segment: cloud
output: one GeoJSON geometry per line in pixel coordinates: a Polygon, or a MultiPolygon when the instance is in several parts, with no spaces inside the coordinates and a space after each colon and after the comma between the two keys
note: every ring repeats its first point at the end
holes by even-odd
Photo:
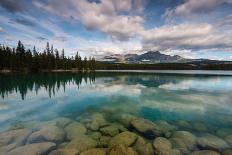
{"type": "Polygon", "coordinates": [[[38,0],[34,1],[34,5],[47,11],[57,15],[67,20],[72,21],[79,21],[89,30],[95,30],[99,31],[108,35],[113,39],[125,41],[135,36],[137,31],[142,31],[143,27],[144,20],[139,14],[143,9],[144,0],[103,0],[97,3],[95,2],[90,2],[86,0],[69,0],[65,1],[61,0],[49,0],[47,4],[38,0]],[[137,12],[133,14],[135,15],[131,15],[132,12],[137,12]]]}
{"type": "Polygon", "coordinates": [[[0,32],[3,32],[4,30],[1,26],[0,28],[0,32]]]}
{"type": "Polygon", "coordinates": [[[180,49],[178,50],[185,49],[197,50],[208,49],[215,49],[232,48],[232,42],[231,33],[223,33],[219,31],[213,26],[209,24],[180,24],[176,25],[166,25],[161,27],[155,28],[141,32],[141,36],[143,37],[143,48],[146,49],[162,50],[173,49],[180,49]]]}
{"type": "Polygon", "coordinates": [[[26,26],[36,27],[35,26],[37,25],[35,23],[29,20],[25,19],[21,19],[17,18],[18,19],[11,19],[10,22],[11,23],[13,24],[16,23],[26,26]]]}
{"type": "Polygon", "coordinates": [[[232,4],[232,1],[230,0],[185,0],[183,3],[177,6],[173,9],[168,8],[164,14],[164,18],[165,16],[167,21],[168,18],[169,20],[174,17],[173,16],[177,15],[178,16],[187,17],[191,16],[195,14],[205,13],[209,13],[213,11],[223,4],[232,4]]]}
{"type": "Polygon", "coordinates": [[[20,1],[16,0],[1,0],[0,2],[0,6],[5,9],[12,13],[21,12],[23,12],[27,10],[27,6],[26,8],[24,4],[26,4],[21,0],[20,1]]]}
{"type": "Polygon", "coordinates": [[[41,36],[35,38],[38,38],[36,39],[43,41],[48,39],[44,37],[39,37],[41,36]]]}

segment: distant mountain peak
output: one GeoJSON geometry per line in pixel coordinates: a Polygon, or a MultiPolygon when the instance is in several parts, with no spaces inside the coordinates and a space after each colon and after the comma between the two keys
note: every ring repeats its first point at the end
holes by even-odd
{"type": "Polygon", "coordinates": [[[161,63],[178,62],[188,60],[181,57],[182,56],[176,55],[172,56],[164,54],[158,51],[148,51],[144,53],[139,55],[137,54],[129,54],[123,55],[117,54],[106,56],[102,60],[110,62],[117,62],[134,63],[161,63]]]}

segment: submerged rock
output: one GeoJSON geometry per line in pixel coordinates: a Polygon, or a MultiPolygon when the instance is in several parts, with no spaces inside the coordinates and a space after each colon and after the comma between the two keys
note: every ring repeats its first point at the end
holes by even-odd
{"type": "Polygon", "coordinates": [[[18,129],[16,130],[12,130],[5,132],[0,133],[0,146],[4,146],[9,144],[14,143],[18,145],[24,144],[26,139],[31,133],[32,131],[25,129],[18,129]]]}
{"type": "Polygon", "coordinates": [[[232,155],[232,149],[226,149],[228,150],[224,150],[222,154],[223,155],[232,155]]]}
{"type": "Polygon", "coordinates": [[[177,155],[181,154],[179,150],[175,149],[172,149],[172,145],[170,141],[168,139],[161,137],[159,137],[155,139],[153,143],[154,151],[156,155],[177,155]]]}
{"type": "Polygon", "coordinates": [[[191,133],[187,131],[177,131],[173,133],[172,138],[177,138],[181,140],[186,145],[189,150],[193,150],[196,146],[196,137],[191,133]]]}
{"type": "Polygon", "coordinates": [[[207,126],[203,123],[199,122],[196,122],[192,124],[192,128],[196,131],[201,132],[207,132],[208,130],[207,126]]]}
{"type": "Polygon", "coordinates": [[[81,152],[91,148],[95,148],[97,146],[97,142],[91,138],[85,135],[79,135],[65,146],[66,149],[76,149],[80,151],[81,152]]]}
{"type": "Polygon", "coordinates": [[[226,137],[228,135],[232,135],[232,130],[229,128],[219,128],[221,129],[217,130],[216,135],[222,138],[226,137]]]}
{"type": "Polygon", "coordinates": [[[91,115],[91,120],[92,120],[90,124],[89,123],[89,128],[94,131],[100,130],[99,129],[99,128],[104,126],[108,124],[103,115],[104,114],[98,113],[93,113],[95,114],[91,115]]]}
{"type": "Polygon", "coordinates": [[[168,138],[169,137],[170,137],[172,132],[176,130],[176,127],[172,125],[171,125],[165,121],[156,121],[155,123],[160,129],[160,130],[164,136],[168,138]]]}
{"type": "Polygon", "coordinates": [[[231,146],[232,146],[232,133],[231,135],[228,135],[225,137],[225,141],[231,146]]]}
{"type": "Polygon", "coordinates": [[[138,137],[134,145],[133,146],[133,147],[139,155],[152,155],[154,154],[152,144],[146,142],[142,137],[138,136],[138,137]]]}
{"type": "Polygon", "coordinates": [[[201,151],[195,151],[190,154],[191,155],[221,155],[219,153],[211,150],[203,150],[201,151]]]}
{"type": "Polygon", "coordinates": [[[109,141],[113,138],[108,136],[107,136],[104,136],[100,137],[100,138],[98,142],[98,145],[101,147],[108,147],[109,141]]]}
{"type": "Polygon", "coordinates": [[[94,149],[90,149],[85,151],[80,154],[81,155],[107,155],[107,150],[104,148],[92,148],[94,149]]]}
{"type": "Polygon", "coordinates": [[[144,119],[135,119],[137,120],[133,120],[131,123],[134,128],[138,131],[144,134],[147,134],[151,136],[155,135],[157,136],[161,134],[160,128],[154,123],[148,120],[144,119]]]}
{"type": "Polygon", "coordinates": [[[32,132],[32,131],[25,129],[18,129],[16,130],[11,130],[6,132],[2,132],[0,135],[0,152],[7,152],[17,147],[25,144],[28,137],[32,132]]]}
{"type": "Polygon", "coordinates": [[[206,134],[202,136],[197,139],[197,142],[200,148],[207,149],[217,150],[221,150],[224,149],[229,148],[229,145],[222,139],[216,136],[210,134],[206,134]]]}
{"type": "Polygon", "coordinates": [[[182,129],[191,129],[191,125],[188,121],[182,120],[178,120],[176,123],[177,126],[182,129]]]}
{"type": "Polygon", "coordinates": [[[161,137],[159,137],[155,139],[153,143],[153,147],[155,148],[156,152],[161,152],[167,150],[171,150],[172,149],[172,145],[170,141],[168,139],[161,137]]]}
{"type": "Polygon", "coordinates": [[[181,153],[186,154],[188,154],[190,151],[187,145],[188,144],[186,144],[181,140],[183,139],[175,138],[171,138],[169,139],[172,144],[172,148],[178,150],[182,151],[181,152],[181,153]]]}
{"type": "Polygon", "coordinates": [[[56,149],[58,150],[53,150],[53,151],[48,154],[50,155],[78,155],[79,154],[79,150],[75,149],[56,149]]]}
{"type": "Polygon", "coordinates": [[[42,155],[46,154],[51,151],[51,150],[55,148],[56,144],[54,143],[48,142],[44,142],[46,143],[38,143],[30,144],[18,147],[12,150],[5,155],[30,155],[28,154],[33,155],[42,155]]]}
{"type": "Polygon", "coordinates": [[[34,143],[50,141],[51,142],[61,142],[63,141],[65,137],[65,133],[64,133],[63,129],[60,128],[56,126],[50,125],[46,126],[45,126],[40,129],[40,130],[35,132],[30,135],[27,141],[27,143],[34,143]]]}
{"type": "Polygon", "coordinates": [[[84,135],[87,131],[84,125],[78,122],[74,122],[70,124],[65,128],[65,129],[67,136],[68,139],[70,140],[74,139],[80,135],[84,135]]]}
{"type": "Polygon", "coordinates": [[[123,132],[117,135],[111,139],[109,143],[109,147],[111,148],[117,145],[122,145],[127,146],[127,147],[132,145],[136,140],[137,139],[137,135],[134,133],[126,131],[127,132],[123,132]]]}
{"type": "Polygon", "coordinates": [[[99,140],[100,138],[101,136],[102,138],[102,134],[99,132],[90,132],[92,133],[88,133],[88,134],[91,138],[95,140],[99,140]]]}
{"type": "Polygon", "coordinates": [[[100,131],[101,131],[103,135],[112,136],[112,137],[118,134],[119,132],[119,130],[117,126],[115,125],[109,125],[111,126],[107,126],[100,129],[100,131]]]}
{"type": "Polygon", "coordinates": [[[124,146],[125,145],[117,145],[113,147],[110,151],[109,155],[138,155],[137,152],[135,152],[132,148],[124,146]]]}
{"type": "Polygon", "coordinates": [[[72,122],[72,120],[68,118],[64,117],[61,117],[59,118],[56,119],[56,124],[59,128],[60,127],[64,128],[65,127],[72,122]]]}
{"type": "Polygon", "coordinates": [[[131,126],[131,122],[136,119],[137,119],[137,117],[133,115],[129,114],[122,114],[119,119],[119,122],[123,124],[125,127],[129,128],[131,126]]]}

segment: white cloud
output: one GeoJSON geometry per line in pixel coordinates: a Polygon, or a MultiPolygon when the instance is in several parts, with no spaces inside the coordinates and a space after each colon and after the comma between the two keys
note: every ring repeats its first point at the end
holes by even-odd
{"type": "Polygon", "coordinates": [[[216,7],[222,3],[223,3],[223,0],[186,0],[184,3],[176,7],[175,12],[177,15],[181,15],[185,16],[192,15],[190,14],[194,13],[209,12],[216,8],[216,7]]]}
{"type": "MultiPolygon", "coordinates": [[[[173,18],[177,15],[177,16],[186,17],[191,17],[196,14],[202,14],[207,15],[211,12],[215,11],[218,8],[223,4],[228,4],[228,5],[232,4],[232,0],[184,0],[184,2],[183,3],[179,5],[174,8],[167,8],[163,16],[167,22],[173,22],[173,18]]],[[[196,17],[199,18],[199,16],[196,17]]]]}
{"type": "Polygon", "coordinates": [[[2,27],[0,27],[0,32],[3,32],[4,31],[2,27]]]}
{"type": "Polygon", "coordinates": [[[175,50],[180,50],[189,49],[193,50],[206,49],[223,49],[227,48],[231,49],[232,47],[232,42],[231,33],[224,33],[217,31],[214,26],[213,26],[209,24],[180,24],[176,25],[168,25],[144,31],[141,32],[141,36],[143,37],[143,49],[164,50],[170,49],[175,50]]]}
{"type": "Polygon", "coordinates": [[[135,10],[141,11],[143,6],[144,0],[116,0],[118,1],[112,0],[103,0],[99,3],[91,2],[84,0],[69,0],[65,1],[61,0],[49,0],[47,5],[37,0],[33,4],[38,7],[46,10],[64,18],[67,20],[77,20],[81,21],[84,26],[88,29],[93,30],[97,30],[106,34],[110,36],[111,38],[121,40],[127,40],[135,36],[137,31],[141,31],[143,28],[143,23],[144,21],[142,17],[138,15],[128,15],[135,10]]]}

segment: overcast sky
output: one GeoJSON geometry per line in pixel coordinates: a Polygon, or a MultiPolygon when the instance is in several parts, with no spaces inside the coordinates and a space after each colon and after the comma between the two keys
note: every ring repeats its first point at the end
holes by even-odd
{"type": "Polygon", "coordinates": [[[67,56],[75,54],[77,50],[83,55],[88,56],[94,56],[114,54],[141,53],[150,50],[158,51],[172,55],[176,54],[188,58],[204,58],[226,60],[232,60],[232,0],[0,0],[0,43],[15,46],[20,38],[27,48],[31,48],[35,45],[38,50],[42,50],[48,40],[56,48],[60,49],[64,48],[67,56]]]}

